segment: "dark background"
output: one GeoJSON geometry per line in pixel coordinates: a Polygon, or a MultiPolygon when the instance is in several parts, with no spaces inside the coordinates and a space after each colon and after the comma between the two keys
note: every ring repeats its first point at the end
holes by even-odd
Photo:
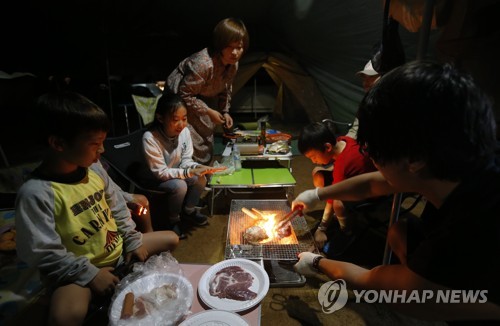
{"type": "Polygon", "coordinates": [[[252,51],[264,50],[266,51],[283,50],[286,44],[281,45],[272,38],[273,28],[267,23],[266,12],[276,1],[226,1],[222,0],[194,1],[189,5],[182,1],[159,0],[153,1],[105,1],[39,1],[17,2],[9,4],[10,8],[1,12],[14,14],[7,17],[6,26],[3,30],[5,34],[2,69],[7,72],[24,71],[31,72],[39,76],[68,76],[84,81],[99,80],[106,81],[108,74],[136,82],[163,80],[181,59],[209,44],[213,27],[221,19],[231,16],[243,19],[250,33],[252,51]]]}
{"type": "MultiPolygon", "coordinates": [[[[0,109],[6,122],[0,129],[0,145],[10,158],[12,153],[27,152],[29,125],[27,119],[34,98],[52,88],[62,86],[79,92],[88,97],[109,113],[122,114],[122,104],[130,101],[130,84],[164,80],[182,59],[208,45],[215,24],[225,17],[238,17],[244,21],[250,33],[250,51],[279,52],[293,59],[314,78],[334,118],[341,121],[352,121],[363,92],[359,78],[354,75],[369,59],[373,44],[381,38],[383,6],[382,1],[366,0],[136,0],[93,0],[83,1],[28,0],[24,1],[1,1],[0,37],[0,70],[10,74],[17,72],[28,72],[37,76],[0,80],[0,109]],[[63,81],[66,76],[72,79],[68,86],[63,81]]],[[[447,21],[443,28],[432,32],[427,55],[439,57],[440,61],[450,61],[470,72],[491,97],[500,102],[500,66],[497,62],[500,55],[500,28],[496,18],[500,9],[500,0],[460,1],[436,0],[438,4],[466,3],[465,20],[457,20],[453,17],[461,17],[460,7],[448,6],[447,21]]],[[[399,27],[408,61],[414,59],[419,35],[399,27]]],[[[496,105],[496,120],[500,122],[500,108],[496,105]]],[[[271,83],[270,78],[259,78],[259,83],[271,83]]]]}
{"type": "MultiPolygon", "coordinates": [[[[211,40],[212,31],[217,22],[226,17],[235,17],[243,19],[251,36],[252,51],[284,51],[284,46],[272,39],[273,32],[266,19],[267,10],[277,1],[242,1],[216,0],[184,2],[167,0],[137,1],[118,1],[110,0],[72,1],[30,0],[24,1],[1,2],[0,10],[3,16],[0,25],[2,43],[0,70],[8,74],[20,72],[34,74],[36,78],[29,76],[10,79],[0,79],[0,109],[7,114],[3,119],[10,122],[0,128],[0,145],[12,165],[37,157],[38,149],[33,147],[30,131],[34,129],[29,118],[35,97],[55,88],[64,88],[76,91],[86,96],[103,108],[111,116],[119,116],[122,123],[123,104],[131,104],[130,84],[153,82],[165,79],[181,60],[208,45],[211,40]],[[63,81],[66,77],[70,78],[69,85],[63,81]]],[[[138,115],[129,110],[130,123],[138,127],[138,115]]],[[[117,125],[116,133],[122,134],[125,129],[117,125]]],[[[263,78],[263,82],[271,82],[270,78],[263,78]]]]}

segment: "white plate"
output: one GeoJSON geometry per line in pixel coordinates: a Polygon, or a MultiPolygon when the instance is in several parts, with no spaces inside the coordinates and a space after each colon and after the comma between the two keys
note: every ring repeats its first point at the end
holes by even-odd
{"type": "Polygon", "coordinates": [[[117,295],[112,304],[109,316],[111,325],[126,324],[130,321],[130,324],[134,324],[151,325],[158,321],[170,321],[166,325],[172,325],[187,314],[192,304],[194,295],[192,286],[188,279],[180,275],[172,273],[153,273],[140,278],[129,284],[117,295]],[[126,320],[120,320],[121,312],[125,295],[130,292],[133,292],[135,297],[148,293],[155,288],[165,284],[177,284],[177,299],[170,302],[154,312],[140,319],[133,318],[126,320]]]}
{"type": "Polygon", "coordinates": [[[249,326],[245,319],[239,315],[235,313],[221,310],[208,310],[192,315],[178,326],[249,326]]]}
{"type": "Polygon", "coordinates": [[[240,312],[251,308],[258,304],[265,296],[269,289],[269,278],[263,267],[251,260],[237,258],[239,259],[231,259],[220,262],[210,267],[202,276],[198,285],[198,292],[202,301],[211,308],[234,312],[240,312]],[[209,289],[209,285],[210,281],[215,274],[224,268],[229,267],[230,266],[239,266],[252,275],[254,279],[250,290],[258,294],[255,298],[251,300],[241,301],[224,298],[219,298],[210,294],[209,289]]]}

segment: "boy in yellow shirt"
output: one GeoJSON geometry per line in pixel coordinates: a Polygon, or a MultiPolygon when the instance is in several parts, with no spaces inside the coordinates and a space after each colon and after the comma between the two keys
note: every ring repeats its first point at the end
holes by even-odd
{"type": "Polygon", "coordinates": [[[82,323],[87,313],[89,303],[93,295],[112,294],[120,278],[113,274],[114,267],[133,258],[143,262],[152,254],[174,249],[178,243],[178,238],[172,231],[165,231],[142,234],[136,230],[125,200],[98,161],[104,150],[103,145],[109,126],[109,121],[103,110],[86,98],[76,93],[66,92],[43,95],[39,98],[35,112],[41,135],[47,147],[46,154],[42,162],[19,190],[16,203],[17,250],[20,258],[30,265],[38,267],[42,278],[52,292],[49,317],[49,325],[78,325],[82,323]]]}

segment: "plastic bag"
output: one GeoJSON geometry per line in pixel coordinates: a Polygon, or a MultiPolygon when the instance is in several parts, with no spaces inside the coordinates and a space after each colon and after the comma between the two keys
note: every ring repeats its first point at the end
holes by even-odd
{"type": "Polygon", "coordinates": [[[285,154],[289,153],[290,149],[288,142],[289,141],[282,140],[280,140],[273,143],[267,148],[267,152],[270,154],[285,154]]]}
{"type": "Polygon", "coordinates": [[[108,313],[110,325],[122,326],[131,325],[174,325],[191,313],[190,309],[193,301],[194,293],[192,285],[185,276],[177,260],[167,251],[158,255],[151,256],[145,263],[134,263],[133,272],[121,280],[117,287],[112,299],[112,303],[108,313]]]}
{"type": "Polygon", "coordinates": [[[214,176],[231,175],[235,173],[235,166],[234,157],[232,154],[228,156],[224,156],[221,163],[217,162],[219,161],[214,161],[213,167],[219,167],[223,166],[227,168],[224,170],[213,173],[214,176]]]}

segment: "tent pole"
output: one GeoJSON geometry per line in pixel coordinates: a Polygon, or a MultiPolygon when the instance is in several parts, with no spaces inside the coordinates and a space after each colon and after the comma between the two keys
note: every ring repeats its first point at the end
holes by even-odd
{"type": "Polygon", "coordinates": [[[254,75],[254,93],[252,99],[252,111],[254,114],[254,118],[257,119],[257,114],[255,110],[255,105],[257,94],[257,85],[256,78],[254,75]]]}
{"type": "MultiPolygon", "coordinates": [[[[420,29],[418,45],[417,50],[417,60],[421,60],[424,59],[427,50],[434,8],[435,4],[435,0],[426,0],[425,4],[424,13],[422,24],[420,29]]],[[[389,224],[389,228],[398,221],[399,217],[400,210],[402,198],[402,193],[395,193],[393,197],[393,202],[389,224]]],[[[387,237],[385,247],[383,260],[382,264],[386,265],[390,264],[392,253],[387,237]]]]}
{"type": "Polygon", "coordinates": [[[0,144],[0,153],[5,166],[6,168],[10,167],[10,165],[6,155],[5,156],[5,152],[4,152],[2,147],[0,144]]]}
{"type": "Polygon", "coordinates": [[[435,0],[426,0],[425,2],[424,13],[420,30],[417,51],[417,55],[416,60],[423,60],[427,51],[433,15],[435,4],[435,0]]]}
{"type": "MultiPolygon", "coordinates": [[[[395,193],[393,197],[393,201],[392,206],[390,218],[388,229],[398,221],[402,199],[402,193],[395,193]]],[[[382,265],[389,265],[391,260],[392,255],[392,251],[389,244],[389,239],[387,235],[382,265]]]]}

